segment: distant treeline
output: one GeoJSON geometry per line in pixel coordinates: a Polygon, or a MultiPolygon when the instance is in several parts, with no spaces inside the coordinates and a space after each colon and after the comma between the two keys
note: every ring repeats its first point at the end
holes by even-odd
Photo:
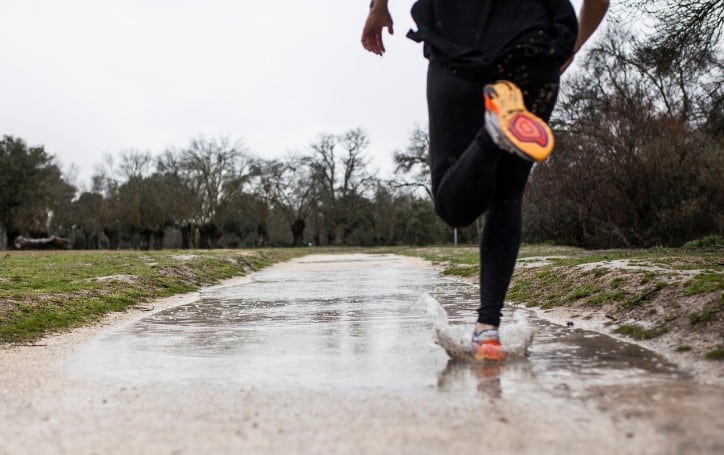
{"type": "Polygon", "coordinates": [[[374,177],[365,154],[368,142],[364,133],[357,129],[337,135],[323,134],[303,153],[293,154],[283,159],[267,160],[249,154],[241,144],[222,139],[196,138],[185,148],[168,150],[156,157],[144,152],[131,151],[121,154],[117,164],[109,157],[93,178],[93,188],[79,194],[62,177],[56,165],[42,147],[27,147],[23,141],[6,136],[0,143],[0,158],[3,168],[2,187],[11,189],[0,194],[2,223],[9,246],[17,235],[32,237],[58,235],[69,239],[74,248],[228,248],[282,245],[365,245],[424,244],[452,241],[452,231],[438,221],[426,196],[397,188],[395,183],[374,177]]]}
{"type": "MultiPolygon", "coordinates": [[[[429,191],[428,138],[424,130],[416,128],[404,150],[395,152],[396,174],[390,181],[379,178],[369,164],[367,135],[359,128],[336,134],[321,134],[305,149],[282,159],[266,160],[249,153],[239,141],[198,137],[182,148],[166,150],[156,157],[147,152],[127,151],[115,162],[109,157],[97,171],[89,190],[80,192],[65,180],[53,158],[43,147],[29,147],[23,140],[6,135],[0,142],[0,230],[4,246],[12,246],[14,237],[49,237],[55,235],[68,239],[74,248],[226,248],[283,245],[381,245],[450,243],[453,232],[436,217],[429,191]]],[[[557,145],[549,161],[534,167],[524,203],[524,240],[531,242],[547,241],[595,248],[622,247],[674,246],[709,234],[724,234],[724,65],[718,47],[682,36],[675,46],[659,35],[641,42],[623,31],[610,31],[586,56],[578,72],[566,78],[553,124],[557,145]]],[[[478,242],[479,224],[458,231],[461,242],[478,242]]],[[[709,2],[719,9],[721,2],[709,2]]]]}

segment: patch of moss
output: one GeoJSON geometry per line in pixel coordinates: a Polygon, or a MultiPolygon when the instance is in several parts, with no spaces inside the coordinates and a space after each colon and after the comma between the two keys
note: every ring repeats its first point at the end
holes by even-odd
{"type": "Polygon", "coordinates": [[[684,295],[693,295],[718,291],[720,290],[724,290],[724,273],[704,273],[697,275],[686,283],[683,291],[684,295]]]}
{"type": "Polygon", "coordinates": [[[523,302],[528,300],[528,298],[532,293],[534,288],[534,284],[532,280],[526,279],[517,279],[510,287],[507,294],[507,298],[513,301],[523,302]]]}
{"type": "Polygon", "coordinates": [[[721,361],[724,360],[724,347],[717,347],[717,348],[711,351],[706,354],[706,358],[710,360],[717,360],[721,361]]]}
{"type": "Polygon", "coordinates": [[[717,235],[711,235],[702,238],[687,242],[683,246],[683,248],[688,249],[719,249],[724,248],[724,237],[717,235]]]}
{"type": "Polygon", "coordinates": [[[668,328],[661,326],[648,329],[635,325],[623,324],[615,332],[632,338],[638,340],[643,340],[652,339],[662,335],[668,332],[668,328]]]}
{"type": "Polygon", "coordinates": [[[476,275],[479,273],[479,267],[475,265],[453,265],[455,266],[450,266],[444,269],[442,273],[445,275],[449,275],[460,276],[464,277],[476,275]]]}
{"type": "Polygon", "coordinates": [[[674,350],[677,352],[688,352],[692,350],[693,349],[691,346],[685,345],[681,345],[674,350]]]}
{"type": "Polygon", "coordinates": [[[713,317],[718,311],[710,309],[706,309],[698,313],[693,313],[689,315],[689,320],[691,325],[695,325],[712,321],[713,317]]]}
{"type": "Polygon", "coordinates": [[[552,268],[549,267],[537,273],[536,276],[540,281],[541,285],[548,285],[555,284],[559,279],[558,275],[554,272],[552,268]]]}
{"type": "Polygon", "coordinates": [[[649,282],[654,278],[658,276],[658,272],[648,271],[643,274],[643,275],[640,281],[641,286],[642,285],[646,284],[649,282]]]}
{"type": "Polygon", "coordinates": [[[625,293],[619,290],[601,293],[590,298],[587,303],[591,305],[599,306],[609,302],[616,302],[621,300],[625,295],[625,293]]]}
{"type": "Polygon", "coordinates": [[[633,308],[641,305],[648,301],[652,294],[652,290],[647,290],[628,299],[620,305],[620,309],[629,310],[633,308]]]}
{"type": "Polygon", "coordinates": [[[572,301],[587,297],[600,292],[600,288],[591,284],[587,284],[582,286],[575,289],[566,296],[566,300],[572,301]]]}

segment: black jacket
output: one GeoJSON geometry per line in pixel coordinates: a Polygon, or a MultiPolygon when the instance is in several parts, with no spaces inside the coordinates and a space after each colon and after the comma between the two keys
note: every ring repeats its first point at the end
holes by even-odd
{"type": "Polygon", "coordinates": [[[578,25],[575,12],[569,0],[419,0],[412,6],[412,16],[418,27],[417,31],[410,30],[407,36],[417,42],[424,42],[424,56],[454,69],[478,72],[484,71],[503,55],[509,52],[516,52],[532,57],[553,58],[561,64],[572,55],[577,34],[578,25]]]}

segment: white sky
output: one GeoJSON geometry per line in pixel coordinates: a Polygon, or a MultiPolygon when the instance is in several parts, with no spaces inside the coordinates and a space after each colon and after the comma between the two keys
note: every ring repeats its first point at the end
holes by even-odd
{"type": "MultiPolygon", "coordinates": [[[[56,156],[62,167],[78,166],[78,183],[86,184],[105,153],[117,154],[131,148],[159,153],[169,146],[182,147],[195,135],[240,137],[254,155],[277,158],[290,150],[303,149],[321,132],[337,133],[360,126],[368,132],[373,165],[386,174],[392,172],[392,151],[403,148],[414,125],[426,125],[425,82],[426,63],[420,46],[403,36],[414,25],[408,14],[413,0],[389,2],[395,22],[395,36],[386,36],[387,56],[380,58],[364,51],[358,43],[369,0],[314,0],[310,2],[230,0],[0,0],[2,23],[0,27],[0,133],[24,138],[30,145],[44,145],[47,151],[56,156]]],[[[573,2],[577,10],[581,0],[573,2]]]]}

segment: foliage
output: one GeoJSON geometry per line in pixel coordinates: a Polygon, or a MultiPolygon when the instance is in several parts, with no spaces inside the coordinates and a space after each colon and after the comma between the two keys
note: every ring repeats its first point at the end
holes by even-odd
{"type": "Polygon", "coordinates": [[[724,249],[724,237],[717,235],[704,236],[705,237],[687,242],[683,245],[684,248],[693,249],[724,249]]]}
{"type": "Polygon", "coordinates": [[[650,329],[646,329],[636,325],[632,324],[624,324],[619,327],[615,332],[624,335],[629,336],[634,339],[639,340],[646,340],[650,339],[655,338],[664,334],[668,331],[666,327],[655,327],[650,329]]]}
{"type": "Polygon", "coordinates": [[[392,184],[398,188],[420,188],[424,190],[428,197],[432,198],[431,181],[430,183],[429,133],[418,126],[414,128],[410,136],[409,143],[405,151],[396,151],[393,157],[395,164],[395,173],[399,176],[392,184]],[[403,174],[404,178],[399,175],[403,174]]]}
{"type": "Polygon", "coordinates": [[[685,59],[695,64],[710,59],[717,51],[717,46],[721,41],[724,24],[724,3],[720,0],[628,0],[626,3],[656,19],[656,32],[641,46],[642,50],[651,56],[651,61],[658,69],[663,70],[668,69],[675,59],[685,59]]]}
{"type": "Polygon", "coordinates": [[[46,152],[43,147],[28,147],[23,140],[9,136],[4,136],[0,143],[0,231],[6,232],[7,244],[11,244],[15,236],[24,232],[46,237],[53,224],[54,215],[67,210],[76,190],[62,178],[60,169],[53,161],[53,157],[46,152]]]}
{"type": "Polygon", "coordinates": [[[724,94],[720,81],[723,73],[721,65],[708,63],[695,67],[677,59],[665,73],[652,67],[638,53],[636,39],[622,32],[609,32],[606,38],[591,51],[586,62],[586,71],[574,77],[563,97],[558,120],[554,123],[558,145],[548,162],[535,168],[528,188],[525,233],[529,241],[552,240],[560,243],[600,248],[675,245],[709,234],[720,234],[724,229],[724,152],[724,139],[720,126],[712,123],[724,94]]]}

